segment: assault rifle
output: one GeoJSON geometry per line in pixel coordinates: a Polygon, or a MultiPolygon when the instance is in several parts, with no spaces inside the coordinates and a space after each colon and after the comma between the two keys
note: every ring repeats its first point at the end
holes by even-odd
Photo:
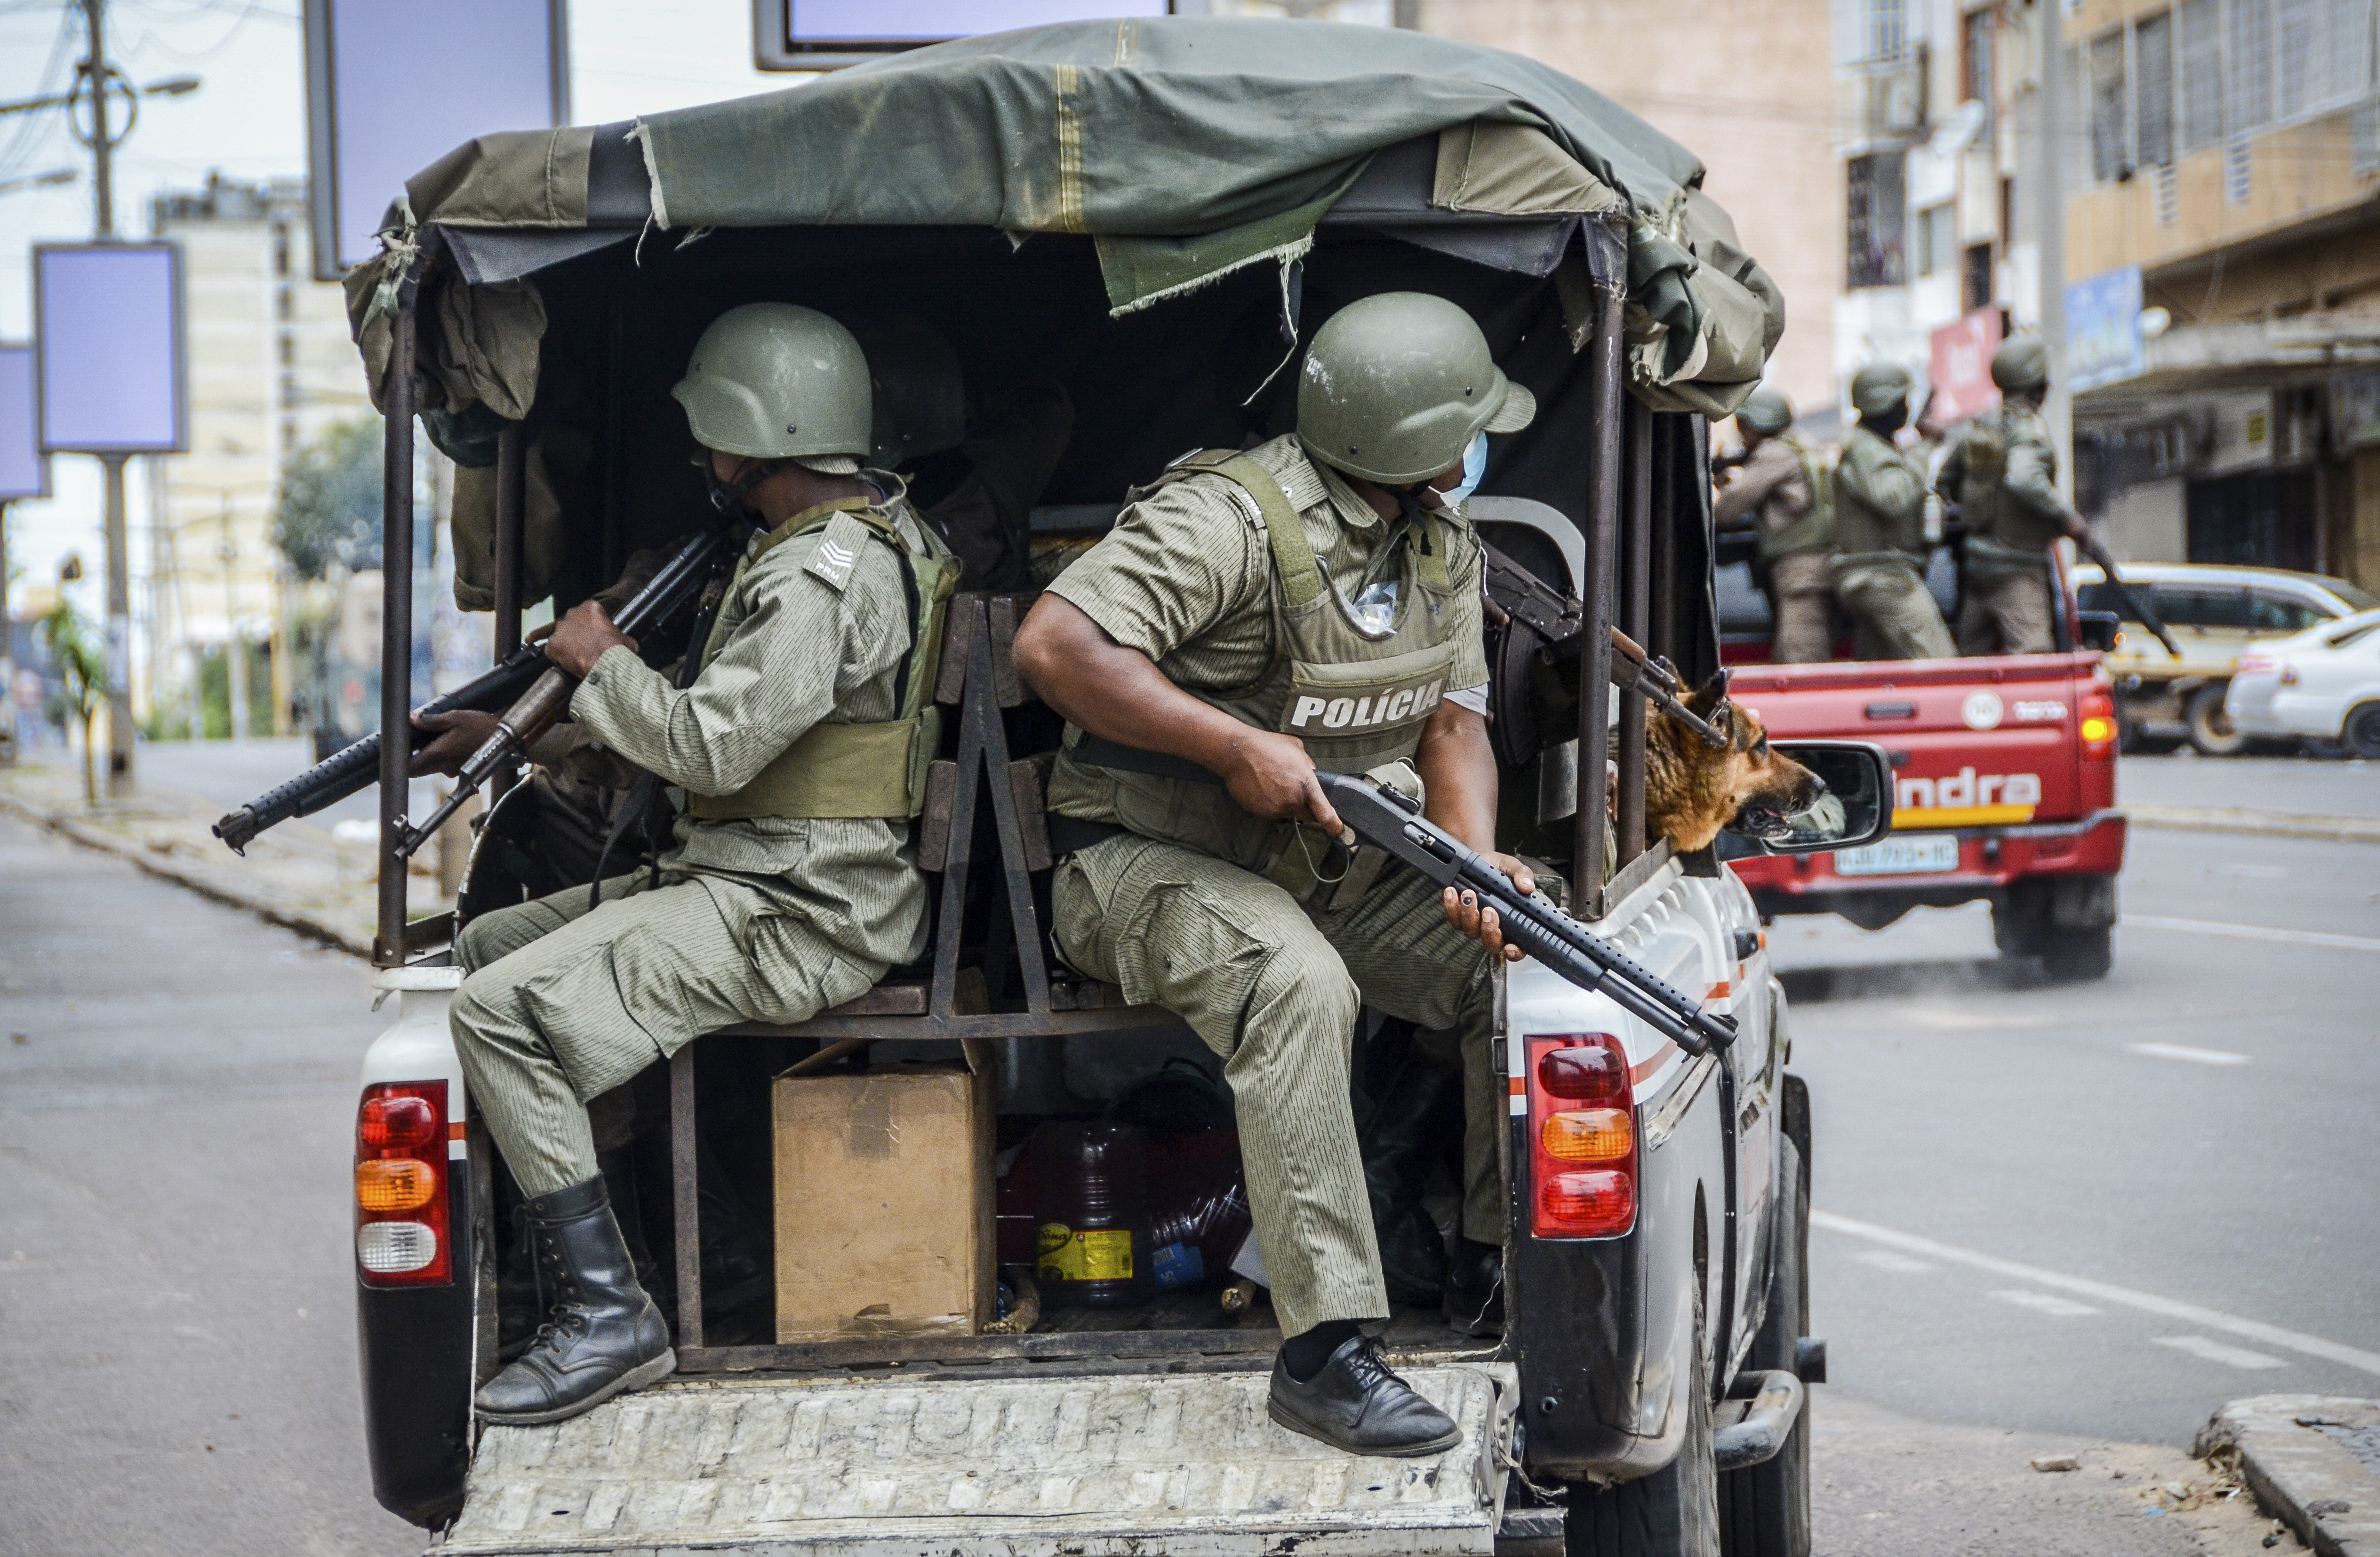
{"type": "Polygon", "coordinates": [[[2087,534],[2077,541],[2078,549],[2090,560],[2101,567],[2105,578],[2134,617],[2144,625],[2175,659],[2183,658],[2182,652],[2154,608],[2146,601],[2136,595],[2119,576],[2114,559],[2096,537],[2087,534]]]}
{"type": "Polygon", "coordinates": [[[1703,1009],[1701,1002],[1673,988],[1534,894],[1524,895],[1500,868],[1421,816],[1417,806],[1403,797],[1363,779],[1325,772],[1317,774],[1328,800],[1358,839],[1380,848],[1439,884],[1470,891],[1500,915],[1503,937],[1581,989],[1604,993],[1695,1056],[1732,1044],[1737,1033],[1732,1016],[1703,1009]]]}
{"type": "MultiPolygon", "coordinates": [[[[1500,618],[1516,621],[1541,639],[1547,651],[1564,663],[1578,657],[1585,631],[1583,602],[1559,593],[1494,546],[1481,542],[1488,602],[1500,618]]],[[[1657,710],[1691,729],[1715,748],[1724,748],[1729,736],[1684,705],[1686,690],[1667,657],[1652,655],[1615,626],[1610,629],[1612,682],[1624,691],[1640,692],[1657,710]]]]}
{"type": "MultiPolygon", "coordinates": [[[[352,743],[303,773],[221,818],[212,831],[239,855],[259,833],[288,819],[314,814],[377,782],[382,734],[377,733],[352,743]]],[[[740,552],[751,529],[741,522],[686,540],[614,618],[624,634],[639,638],[667,624],[695,604],[708,585],[740,552]]],[[[460,712],[504,712],[508,724],[521,728],[514,717],[525,697],[553,682],[565,692],[547,711],[548,720],[566,705],[569,678],[549,664],[542,643],[523,644],[488,673],[414,711],[418,716],[460,712]]],[[[497,752],[476,775],[470,789],[482,785],[504,757],[518,751],[517,745],[497,752]]],[[[407,724],[408,750],[432,738],[407,724]]],[[[409,858],[425,833],[417,829],[402,852],[409,858]]],[[[475,765],[490,749],[485,747],[470,760],[475,765]]],[[[544,726],[541,723],[525,731],[531,737],[544,726]]],[[[439,814],[441,823],[452,811],[452,805],[439,814]]]]}

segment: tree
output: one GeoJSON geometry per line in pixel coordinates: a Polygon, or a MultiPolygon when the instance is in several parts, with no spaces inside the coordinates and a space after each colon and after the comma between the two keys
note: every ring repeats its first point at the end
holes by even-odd
{"type": "Polygon", "coordinates": [[[383,432],[380,417],[370,416],[331,425],[290,456],[282,471],[280,494],[273,519],[273,540],[300,578],[319,581],[335,566],[357,569],[379,566],[379,515],[382,496],[383,432]]]}
{"type": "Polygon", "coordinates": [[[83,771],[87,804],[97,805],[98,794],[92,751],[91,724],[95,712],[107,695],[107,663],[104,647],[93,641],[90,625],[63,595],[56,605],[40,620],[39,627],[53,663],[64,683],[67,704],[78,721],[82,737],[83,771]]]}

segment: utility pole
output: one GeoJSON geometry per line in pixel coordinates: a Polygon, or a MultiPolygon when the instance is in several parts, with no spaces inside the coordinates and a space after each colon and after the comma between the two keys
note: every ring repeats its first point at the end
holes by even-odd
{"type": "Polygon", "coordinates": [[[2037,273],[2039,322],[2050,366],[2050,385],[2041,411],[2057,461],[2057,483],[2061,497],[2070,504],[2073,496],[2072,403],[2068,383],[2067,327],[2064,302],[2065,175],[2070,89],[2065,71],[2064,18],[2075,0],[2046,0],[2036,7],[2040,35],[2036,72],[2039,133],[2037,273]]]}
{"type": "MultiPolygon", "coordinates": [[[[110,758],[107,788],[110,797],[127,796],[134,789],[134,724],[130,695],[129,661],[130,651],[128,553],[124,472],[127,455],[102,454],[105,483],[106,622],[110,758]]],[[[96,237],[101,242],[115,238],[109,94],[113,70],[105,56],[103,0],[81,0],[88,33],[88,54],[79,69],[91,103],[96,237]]]]}
{"type": "Polygon", "coordinates": [[[231,495],[228,490],[221,493],[221,520],[224,535],[217,553],[223,566],[225,605],[225,663],[232,739],[246,740],[250,733],[250,724],[247,644],[237,624],[237,579],[233,568],[238,554],[234,537],[231,495]]]}

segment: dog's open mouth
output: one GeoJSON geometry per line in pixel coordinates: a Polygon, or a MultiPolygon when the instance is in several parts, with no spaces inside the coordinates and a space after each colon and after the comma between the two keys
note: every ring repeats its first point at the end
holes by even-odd
{"type": "Polygon", "coordinates": [[[1754,802],[1746,805],[1739,811],[1730,831],[1762,840],[1778,840],[1788,836],[1791,830],[1787,812],[1768,802],[1754,802]]]}

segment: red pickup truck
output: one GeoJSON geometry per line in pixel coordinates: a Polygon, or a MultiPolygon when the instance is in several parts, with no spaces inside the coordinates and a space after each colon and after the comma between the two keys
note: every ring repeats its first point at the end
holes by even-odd
{"type": "Polygon", "coordinates": [[[2061,568],[2059,651],[2032,655],[1888,663],[1767,663],[1766,602],[1729,571],[1722,568],[1718,592],[1734,699],[1756,712],[1775,738],[1843,737],[1877,742],[1889,753],[1896,784],[1893,835],[1861,848],[1807,855],[1740,857],[1730,861],[1764,915],[1834,912],[1871,931],[1890,924],[1914,906],[1990,902],[1997,945],[2005,955],[2038,956],[2052,978],[2095,979],[2109,971],[2127,821],[2114,808],[2118,727],[2111,679],[2085,636],[2103,639],[2109,625],[2077,611],[2061,568]]]}

